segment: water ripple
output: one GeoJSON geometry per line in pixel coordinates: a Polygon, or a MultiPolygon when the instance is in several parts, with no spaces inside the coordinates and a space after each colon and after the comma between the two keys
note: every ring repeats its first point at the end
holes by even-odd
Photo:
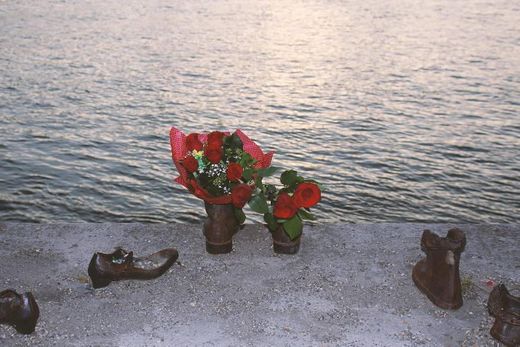
{"type": "Polygon", "coordinates": [[[520,197],[520,84],[518,8],[513,2],[456,2],[444,0],[419,2],[390,0],[362,2],[328,1],[249,1],[246,7],[239,0],[207,2],[127,1],[123,7],[115,0],[80,2],[34,0],[2,3],[0,21],[0,220],[12,221],[173,222],[201,223],[204,215],[203,204],[172,181],[176,174],[171,162],[168,139],[170,125],[190,131],[241,128],[267,150],[276,150],[275,165],[298,170],[324,183],[323,201],[317,212],[322,222],[519,222],[520,197]]]}

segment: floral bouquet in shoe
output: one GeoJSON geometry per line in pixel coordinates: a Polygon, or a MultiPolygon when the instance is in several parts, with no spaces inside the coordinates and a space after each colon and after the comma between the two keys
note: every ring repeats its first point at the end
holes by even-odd
{"type": "Polygon", "coordinates": [[[175,181],[184,186],[192,193],[199,198],[210,204],[232,204],[238,208],[242,208],[250,197],[258,171],[269,167],[272,160],[273,152],[265,154],[254,142],[241,131],[237,130],[232,134],[218,131],[214,131],[207,134],[192,133],[187,136],[176,128],[171,128],[170,137],[173,161],[179,173],[179,177],[175,181]]]}
{"type": "Polygon", "coordinates": [[[294,170],[288,170],[283,172],[280,178],[283,187],[279,189],[275,185],[269,184],[258,184],[253,197],[249,203],[250,207],[256,212],[262,213],[267,226],[272,233],[274,250],[278,253],[293,254],[298,252],[300,243],[300,239],[303,229],[303,220],[315,220],[315,216],[311,213],[310,208],[315,206],[321,199],[321,189],[318,183],[313,180],[306,180],[294,170]]]}
{"type": "Polygon", "coordinates": [[[273,152],[265,154],[252,140],[239,130],[232,133],[226,132],[214,131],[207,134],[194,133],[187,135],[175,128],[171,128],[170,135],[170,141],[173,161],[179,173],[179,177],[175,181],[185,187],[193,194],[204,201],[208,217],[204,225],[207,249],[211,253],[226,253],[231,251],[231,236],[238,230],[238,226],[244,222],[245,218],[242,208],[250,200],[257,180],[260,184],[265,171],[270,171],[273,152]]]}

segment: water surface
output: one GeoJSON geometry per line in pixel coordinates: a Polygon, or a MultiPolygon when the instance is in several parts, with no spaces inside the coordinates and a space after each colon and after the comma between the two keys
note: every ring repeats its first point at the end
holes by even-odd
{"type": "Polygon", "coordinates": [[[267,150],[276,150],[274,164],[301,171],[306,177],[318,179],[325,185],[324,199],[316,212],[322,222],[402,222],[407,221],[456,222],[514,222],[520,213],[520,3],[513,1],[399,0],[229,1],[106,0],[74,1],[29,0],[0,2],[0,221],[93,221],[200,222],[204,215],[202,203],[172,181],[176,174],[171,162],[168,135],[170,125],[190,131],[241,128],[267,150]]]}

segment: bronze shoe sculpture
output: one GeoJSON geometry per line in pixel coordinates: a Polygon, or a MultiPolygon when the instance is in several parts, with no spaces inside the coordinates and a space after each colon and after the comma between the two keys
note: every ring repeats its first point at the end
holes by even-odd
{"type": "Polygon", "coordinates": [[[93,255],[88,268],[88,272],[94,288],[99,288],[107,286],[110,282],[115,281],[133,279],[137,279],[144,280],[157,278],[166,272],[178,258],[178,253],[176,249],[170,248],[162,250],[143,258],[133,258],[133,252],[128,252],[118,247],[113,253],[107,254],[97,252],[93,255]]]}
{"type": "Polygon", "coordinates": [[[488,310],[491,316],[495,317],[495,321],[490,332],[493,337],[507,346],[520,346],[520,297],[515,297],[509,293],[504,284],[499,284],[492,289],[488,301],[488,310]]]}
{"type": "Polygon", "coordinates": [[[415,284],[435,305],[445,309],[457,309],[461,307],[463,303],[459,270],[460,254],[465,250],[466,238],[464,232],[459,229],[455,228],[448,231],[447,237],[442,238],[429,230],[424,230],[421,241],[421,248],[426,254],[426,258],[422,259],[413,267],[412,278],[415,284]]]}
{"type": "Polygon", "coordinates": [[[35,329],[36,324],[39,317],[39,308],[31,292],[27,292],[23,294],[17,294],[14,290],[8,289],[0,292],[0,324],[8,324],[14,327],[19,333],[26,334],[32,333],[35,329]]]}
{"type": "Polygon", "coordinates": [[[224,254],[232,251],[232,237],[238,232],[240,225],[235,215],[234,208],[232,204],[221,205],[205,203],[205,209],[208,216],[203,225],[203,233],[206,239],[206,251],[211,254],[224,254]]]}

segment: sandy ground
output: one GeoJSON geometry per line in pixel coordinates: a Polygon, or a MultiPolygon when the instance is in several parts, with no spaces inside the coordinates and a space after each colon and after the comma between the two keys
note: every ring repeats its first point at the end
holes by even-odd
{"type": "Polygon", "coordinates": [[[35,333],[28,336],[17,334],[13,327],[0,325],[0,346],[248,346],[499,346],[488,334],[493,321],[488,315],[485,304],[491,288],[486,281],[505,282],[509,288],[520,288],[520,225],[449,225],[395,224],[306,226],[299,255],[274,255],[270,235],[261,225],[248,225],[236,235],[233,253],[218,256],[206,254],[200,225],[166,224],[38,224],[1,223],[0,228],[0,290],[12,288],[18,291],[32,291],[40,307],[41,315],[35,333]],[[420,249],[420,236],[425,227],[443,235],[453,226],[466,230],[468,243],[461,260],[461,274],[464,286],[464,306],[455,312],[434,307],[415,287],[411,279],[412,266],[424,256],[420,249]],[[116,245],[134,251],[135,256],[143,256],[165,247],[176,247],[180,254],[179,261],[165,274],[156,280],[112,282],[107,288],[94,290],[89,283],[87,266],[94,251],[111,252],[116,245]]]}

